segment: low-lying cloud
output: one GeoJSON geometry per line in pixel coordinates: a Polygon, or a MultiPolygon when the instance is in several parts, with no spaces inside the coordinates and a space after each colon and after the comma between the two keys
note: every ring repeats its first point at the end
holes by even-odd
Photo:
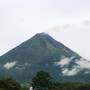
{"type": "Polygon", "coordinates": [[[63,67],[67,65],[69,65],[69,64],[71,60],[71,59],[67,57],[62,57],[64,58],[60,59],[60,61],[54,63],[58,66],[63,67]]]}
{"type": "Polygon", "coordinates": [[[56,67],[57,66],[60,66],[62,70],[62,74],[65,76],[73,76],[77,75],[80,71],[86,70],[85,74],[87,71],[89,74],[90,70],[90,61],[87,60],[83,58],[73,60],[75,57],[74,56],[70,57],[65,57],[65,56],[61,59],[59,60],[61,61],[55,62],[56,67]],[[73,63],[74,64],[71,63],[72,61],[73,63]],[[68,67],[71,66],[71,68],[68,67]]]}
{"type": "Polygon", "coordinates": [[[6,65],[5,63],[3,67],[7,69],[10,69],[14,67],[17,63],[17,61],[12,61],[14,62],[7,62],[6,65]]]}
{"type": "Polygon", "coordinates": [[[76,62],[74,63],[78,64],[81,69],[90,69],[90,61],[84,60],[86,59],[81,58],[80,60],[76,60],[76,62]]]}
{"type": "Polygon", "coordinates": [[[65,68],[62,70],[62,74],[65,76],[73,76],[78,74],[80,70],[79,69],[79,68],[74,66],[70,71],[68,68],[65,68]]]}

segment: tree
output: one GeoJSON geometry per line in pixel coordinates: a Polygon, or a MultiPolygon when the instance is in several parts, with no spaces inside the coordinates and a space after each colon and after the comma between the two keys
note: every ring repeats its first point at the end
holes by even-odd
{"type": "Polygon", "coordinates": [[[32,80],[32,84],[31,84],[34,90],[48,90],[48,88],[51,83],[52,78],[48,72],[44,71],[39,71],[41,72],[38,72],[34,78],[32,80]]]}
{"type": "Polygon", "coordinates": [[[8,78],[0,80],[0,90],[20,90],[21,88],[20,84],[16,81],[10,78],[8,78]]]}

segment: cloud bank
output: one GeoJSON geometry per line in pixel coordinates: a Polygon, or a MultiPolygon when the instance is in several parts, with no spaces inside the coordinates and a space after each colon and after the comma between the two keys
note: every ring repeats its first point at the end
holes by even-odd
{"type": "Polygon", "coordinates": [[[83,73],[87,74],[90,73],[90,61],[85,60],[87,59],[82,58],[73,60],[74,59],[74,55],[73,57],[68,58],[70,57],[64,57],[61,59],[60,60],[60,61],[53,63],[57,66],[61,66],[60,67],[62,71],[63,76],[73,76],[77,75],[80,71],[86,70],[87,71],[83,73]],[[74,64],[71,63],[72,61],[73,63],[74,64]],[[69,67],[70,65],[70,69],[69,67]]]}

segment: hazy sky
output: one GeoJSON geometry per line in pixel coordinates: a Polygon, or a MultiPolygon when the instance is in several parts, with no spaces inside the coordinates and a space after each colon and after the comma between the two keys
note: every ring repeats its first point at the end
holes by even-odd
{"type": "Polygon", "coordinates": [[[39,32],[47,31],[48,32],[58,40],[62,42],[69,47],[77,52],[84,57],[88,59],[90,59],[90,19],[90,0],[0,0],[0,55],[4,54],[6,52],[14,47],[18,45],[22,42],[28,39],[36,33],[39,32]],[[58,28],[59,26],[59,30],[57,30],[58,28]],[[54,34],[51,33],[55,32],[54,33],[54,34]],[[53,28],[54,27],[56,28],[53,28]],[[69,29],[71,30],[68,30],[69,29]]]}

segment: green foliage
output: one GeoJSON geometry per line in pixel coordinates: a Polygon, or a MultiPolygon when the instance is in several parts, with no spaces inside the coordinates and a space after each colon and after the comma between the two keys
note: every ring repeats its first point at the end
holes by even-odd
{"type": "Polygon", "coordinates": [[[25,86],[21,86],[17,81],[10,78],[3,78],[5,79],[0,79],[0,90],[29,90],[29,88],[25,86]]]}
{"type": "Polygon", "coordinates": [[[29,90],[29,87],[25,86],[22,86],[20,90],[29,90]]]}
{"type": "Polygon", "coordinates": [[[38,87],[39,89],[40,90],[40,88],[42,88],[46,90],[49,86],[50,86],[52,77],[51,77],[49,73],[44,71],[39,71],[41,72],[38,72],[34,78],[32,80],[32,87],[37,89],[38,87]]]}
{"type": "Polygon", "coordinates": [[[16,81],[10,78],[5,78],[7,79],[1,79],[0,82],[0,90],[20,90],[21,87],[19,83],[16,81]]]}
{"type": "MultiPolygon", "coordinates": [[[[34,78],[32,80],[32,84],[31,84],[34,90],[90,90],[90,84],[88,83],[89,84],[81,83],[63,83],[52,81],[52,77],[51,76],[48,72],[44,71],[39,71],[41,72],[38,72],[34,78]]],[[[21,86],[17,81],[10,78],[3,78],[5,79],[0,79],[0,90],[28,90],[30,89],[26,86],[28,85],[23,85],[21,86]]]]}
{"type": "Polygon", "coordinates": [[[49,88],[49,90],[90,90],[90,84],[86,84],[78,83],[53,83],[49,88]]]}
{"type": "Polygon", "coordinates": [[[39,71],[41,72],[38,72],[34,78],[32,80],[32,86],[34,90],[90,90],[90,84],[80,83],[63,83],[52,81],[52,79],[49,73],[44,71],[39,71]]]}

